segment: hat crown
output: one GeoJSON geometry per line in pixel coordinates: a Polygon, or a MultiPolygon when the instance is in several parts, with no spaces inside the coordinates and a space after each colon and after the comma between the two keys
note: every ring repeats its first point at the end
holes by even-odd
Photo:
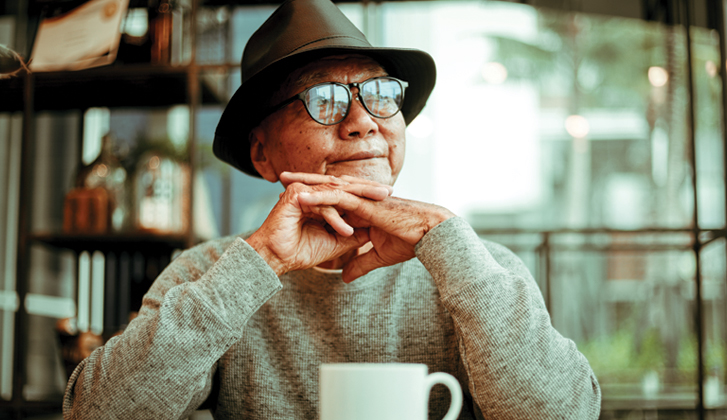
{"type": "Polygon", "coordinates": [[[417,116],[424,106],[434,86],[436,78],[436,66],[431,56],[423,51],[413,49],[373,47],[362,34],[330,0],[287,0],[273,13],[250,38],[243,54],[241,66],[241,84],[226,106],[215,132],[213,151],[220,159],[253,176],[259,176],[251,160],[249,137],[252,130],[265,116],[266,109],[262,105],[266,104],[272,92],[278,90],[282,81],[295,70],[311,62],[330,55],[357,54],[368,56],[382,66],[390,75],[409,82],[401,112],[407,125],[417,116]]]}
{"type": "Polygon", "coordinates": [[[251,37],[245,48],[241,62],[242,82],[246,81],[271,64],[289,55],[310,49],[315,49],[331,44],[339,46],[362,47],[372,47],[364,35],[330,0],[288,0],[279,7],[261,26],[251,37]]]}

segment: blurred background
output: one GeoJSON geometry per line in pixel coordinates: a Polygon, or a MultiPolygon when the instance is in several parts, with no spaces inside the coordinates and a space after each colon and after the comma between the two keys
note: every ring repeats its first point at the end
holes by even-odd
{"type": "MultiPolygon", "coordinates": [[[[480,235],[511,247],[526,263],[540,286],[554,324],[589,360],[603,388],[602,419],[727,419],[727,348],[725,206],[725,14],[723,0],[650,0],[440,1],[337,2],[374,45],[418,48],[431,53],[438,65],[437,85],[425,110],[407,129],[407,162],[394,190],[398,196],[441,204],[467,219],[480,235]]],[[[0,56],[0,418],[57,418],[68,374],[79,360],[129,323],[153,279],[180,250],[207,239],[250,231],[261,224],[283,187],[252,178],[217,161],[210,151],[215,128],[227,100],[240,84],[239,62],[247,39],[278,5],[261,0],[0,0],[0,42],[30,62],[31,74],[0,56]],[[89,52],[62,37],[78,22],[110,28],[112,48],[89,52]],[[92,17],[98,8],[111,23],[92,17]]]]}

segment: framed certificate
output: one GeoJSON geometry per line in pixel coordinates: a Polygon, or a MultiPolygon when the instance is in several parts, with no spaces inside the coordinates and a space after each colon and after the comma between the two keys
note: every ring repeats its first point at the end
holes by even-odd
{"type": "Polygon", "coordinates": [[[128,0],[92,0],[64,14],[50,18],[42,18],[36,36],[29,65],[30,69],[35,72],[66,70],[78,70],[110,64],[114,62],[118,49],[120,37],[120,23],[128,7],[128,0]]]}

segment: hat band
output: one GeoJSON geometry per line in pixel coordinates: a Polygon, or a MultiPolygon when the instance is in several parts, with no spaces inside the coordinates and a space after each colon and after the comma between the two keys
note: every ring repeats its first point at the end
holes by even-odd
{"type": "MultiPolygon", "coordinates": [[[[288,55],[296,52],[319,43],[325,42],[327,43],[331,40],[339,40],[346,39],[358,41],[354,43],[337,43],[324,46],[331,47],[349,47],[353,46],[362,47],[371,47],[371,44],[364,40],[357,38],[349,36],[331,36],[312,41],[302,45],[289,52],[288,55]]],[[[314,49],[319,47],[315,47],[314,49]]]]}
{"type": "Polygon", "coordinates": [[[371,44],[370,44],[364,40],[350,36],[329,36],[329,37],[318,39],[304,44],[288,53],[287,55],[293,54],[302,50],[311,49],[316,49],[322,47],[328,47],[332,48],[341,47],[356,47],[371,48],[371,44]],[[331,40],[350,40],[355,42],[340,42],[331,43],[331,40]],[[321,43],[325,43],[325,45],[316,45],[321,43]]]}

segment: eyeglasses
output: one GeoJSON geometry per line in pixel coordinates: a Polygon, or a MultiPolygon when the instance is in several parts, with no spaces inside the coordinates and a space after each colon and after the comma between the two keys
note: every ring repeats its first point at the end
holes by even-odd
{"type": "Polygon", "coordinates": [[[345,84],[334,82],[328,82],[317,84],[271,108],[267,115],[274,113],[299,99],[303,102],[306,109],[311,118],[322,125],[336,125],[345,119],[351,107],[351,100],[353,96],[351,88],[358,88],[357,96],[369,114],[378,118],[389,118],[394,116],[401,108],[404,98],[404,92],[409,83],[390,76],[372,78],[362,82],[345,84]]]}

